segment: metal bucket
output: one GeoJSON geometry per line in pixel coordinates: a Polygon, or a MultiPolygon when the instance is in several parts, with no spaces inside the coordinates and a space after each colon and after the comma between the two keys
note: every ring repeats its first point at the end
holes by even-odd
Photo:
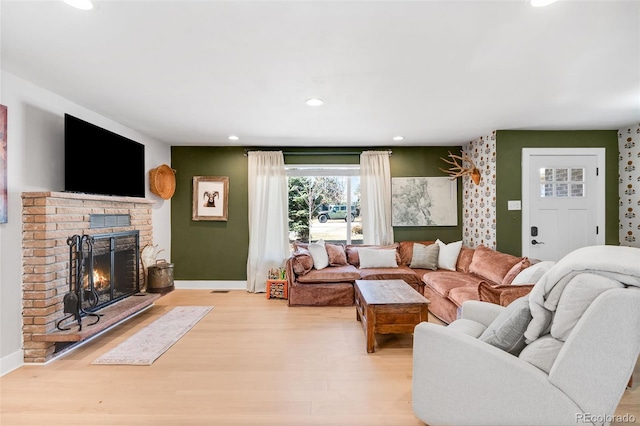
{"type": "Polygon", "coordinates": [[[163,294],[174,290],[173,266],[174,265],[163,260],[159,260],[157,264],[147,268],[147,292],[154,293],[159,293],[163,294]]]}

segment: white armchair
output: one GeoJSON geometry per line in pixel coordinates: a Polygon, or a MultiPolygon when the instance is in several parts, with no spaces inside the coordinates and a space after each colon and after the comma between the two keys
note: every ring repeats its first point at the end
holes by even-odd
{"type": "Polygon", "coordinates": [[[446,327],[426,322],[416,326],[414,335],[412,396],[414,415],[429,425],[514,425],[609,424],[640,354],[640,289],[636,287],[608,289],[597,296],[580,317],[554,358],[548,373],[522,358],[513,355],[478,338],[492,321],[506,308],[484,302],[470,301],[463,304],[460,318],[446,327]]]}

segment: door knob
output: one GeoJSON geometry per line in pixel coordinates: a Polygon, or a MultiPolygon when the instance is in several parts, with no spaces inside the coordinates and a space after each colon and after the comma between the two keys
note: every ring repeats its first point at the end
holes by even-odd
{"type": "Polygon", "coordinates": [[[543,242],[538,242],[538,241],[534,239],[534,240],[531,241],[531,244],[533,245],[542,244],[546,244],[543,242]]]}

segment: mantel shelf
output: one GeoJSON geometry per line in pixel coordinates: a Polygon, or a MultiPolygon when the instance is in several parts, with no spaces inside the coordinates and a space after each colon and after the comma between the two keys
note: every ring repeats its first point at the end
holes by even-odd
{"type": "Polygon", "coordinates": [[[90,317],[83,318],[83,324],[82,331],[78,331],[77,323],[70,320],[71,330],[65,331],[56,331],[45,334],[33,334],[31,338],[35,341],[54,342],[80,342],[96,335],[121,322],[131,317],[136,313],[152,305],[154,301],[161,297],[163,294],[153,293],[142,293],[130,296],[123,300],[106,307],[97,312],[101,315],[100,320],[95,325],[89,325],[94,319],[90,317]]]}

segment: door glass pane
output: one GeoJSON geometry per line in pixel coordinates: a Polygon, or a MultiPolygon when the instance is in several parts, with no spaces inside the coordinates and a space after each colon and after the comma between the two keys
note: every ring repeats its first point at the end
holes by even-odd
{"type": "Polygon", "coordinates": [[[568,180],[568,169],[566,168],[556,168],[555,171],[555,180],[558,181],[563,182],[568,180]]]}
{"type": "Polygon", "coordinates": [[[556,196],[559,197],[567,197],[568,195],[568,184],[563,183],[560,183],[556,184],[556,196]]]}
{"type": "Polygon", "coordinates": [[[571,171],[571,181],[574,182],[583,182],[584,180],[584,169],[582,168],[572,168],[571,171]]]}
{"type": "Polygon", "coordinates": [[[553,169],[549,168],[541,168],[540,171],[540,182],[549,182],[553,181],[553,169]]]}
{"type": "Polygon", "coordinates": [[[553,184],[543,184],[541,185],[540,186],[540,190],[541,188],[540,195],[542,197],[552,197],[553,195],[553,184]]]}
{"type": "Polygon", "coordinates": [[[571,192],[570,196],[573,197],[584,197],[584,184],[580,183],[578,184],[572,183],[571,186],[571,192]]]}

